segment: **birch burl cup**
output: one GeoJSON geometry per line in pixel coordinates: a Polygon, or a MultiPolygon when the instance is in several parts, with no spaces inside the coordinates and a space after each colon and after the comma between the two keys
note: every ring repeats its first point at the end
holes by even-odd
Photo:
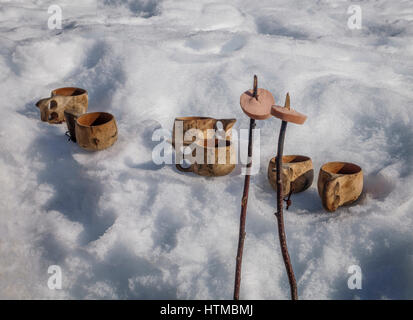
{"type": "MultiPolygon", "coordinates": [[[[313,170],[313,166],[311,158],[301,155],[286,155],[282,157],[282,170],[281,174],[282,180],[282,187],[284,196],[286,196],[290,193],[292,188],[292,193],[298,193],[308,189],[311,185],[313,181],[314,174],[313,170]]],[[[270,160],[268,167],[268,178],[270,183],[272,187],[275,191],[277,190],[276,171],[276,156],[270,160]]]]}
{"type": "Polygon", "coordinates": [[[218,129],[218,123],[221,122],[222,124],[222,129],[225,133],[227,135],[226,139],[230,140],[231,133],[230,131],[235,123],[237,119],[216,119],[208,117],[202,117],[192,116],[190,117],[179,117],[175,118],[173,127],[172,136],[172,144],[175,149],[175,144],[180,144],[180,142],[184,145],[188,145],[195,141],[213,139],[215,134],[218,129]],[[185,134],[192,129],[194,129],[194,134],[190,136],[193,139],[185,139],[185,134]],[[177,136],[175,131],[180,129],[182,127],[182,137],[177,136]],[[180,137],[182,141],[178,141],[180,137]]]}
{"type": "Polygon", "coordinates": [[[87,113],[82,115],[77,118],[75,126],[75,134],[78,145],[87,150],[94,151],[106,149],[111,146],[116,142],[118,135],[117,125],[114,117],[112,114],[104,112],[95,112],[91,113],[87,113]]]}
{"type": "Polygon", "coordinates": [[[40,110],[41,120],[45,122],[56,124],[61,123],[65,121],[64,112],[66,110],[71,110],[77,113],[82,114],[87,112],[88,104],[88,92],[84,89],[72,87],[65,87],[56,89],[51,92],[51,97],[42,99],[37,102],[36,105],[40,110]]]}
{"type": "Polygon", "coordinates": [[[225,140],[211,139],[209,140],[204,140],[199,143],[193,143],[198,147],[193,149],[193,157],[198,149],[202,149],[203,153],[202,159],[202,163],[197,163],[196,161],[187,168],[182,167],[178,162],[175,167],[180,171],[185,172],[192,172],[198,175],[205,176],[223,176],[232,172],[236,165],[235,152],[231,140],[225,140]]]}
{"type": "Polygon", "coordinates": [[[363,185],[363,171],[358,165],[346,162],[330,162],[323,165],[320,170],[318,180],[318,191],[322,201],[323,207],[328,211],[333,212],[340,206],[350,204],[357,200],[362,193],[363,185]]]}

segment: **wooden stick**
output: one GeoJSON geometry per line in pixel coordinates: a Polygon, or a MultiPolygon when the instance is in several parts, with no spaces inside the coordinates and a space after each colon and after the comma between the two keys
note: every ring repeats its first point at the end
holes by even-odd
{"type": "Polygon", "coordinates": [[[290,97],[288,92],[287,91],[285,103],[284,107],[288,109],[289,111],[290,109],[290,97]]]}
{"type": "MultiPolygon", "coordinates": [[[[237,254],[236,263],[236,267],[234,289],[234,300],[239,300],[240,287],[241,281],[241,271],[243,252],[245,237],[246,233],[245,231],[246,217],[248,197],[249,192],[250,178],[250,172],[252,165],[252,152],[253,148],[252,134],[255,127],[255,119],[250,118],[249,132],[248,149],[248,162],[246,168],[247,171],[245,177],[243,194],[241,206],[240,223],[239,238],[237,254]]],[[[253,96],[257,99],[257,76],[254,74],[253,96]]]]}
{"type": "MultiPolygon", "coordinates": [[[[282,177],[281,173],[282,167],[283,148],[284,146],[285,134],[288,122],[282,121],[279,137],[278,144],[278,151],[276,161],[276,170],[277,192],[277,212],[274,214],[277,218],[278,231],[281,250],[289,281],[291,292],[291,300],[298,300],[297,287],[296,281],[287,247],[285,230],[284,226],[283,211],[283,198],[282,177]]],[[[290,101],[288,92],[287,94],[286,101],[284,107],[289,108],[290,101]]]]}
{"type": "Polygon", "coordinates": [[[255,97],[255,98],[258,102],[258,97],[257,93],[258,87],[257,81],[257,77],[258,76],[254,75],[253,91],[253,97],[255,97]]]}

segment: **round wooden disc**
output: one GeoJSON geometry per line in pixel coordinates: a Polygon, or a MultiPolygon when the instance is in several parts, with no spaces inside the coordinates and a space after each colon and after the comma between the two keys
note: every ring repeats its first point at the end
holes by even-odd
{"type": "Polygon", "coordinates": [[[275,101],[271,93],[267,90],[258,87],[257,91],[257,95],[258,101],[253,95],[253,90],[249,90],[243,93],[240,98],[240,103],[242,110],[246,113],[248,117],[258,120],[265,120],[271,116],[271,106],[275,104],[275,101]]]}
{"type": "Polygon", "coordinates": [[[274,105],[271,109],[271,114],[275,117],[287,122],[291,122],[297,124],[302,124],[306,121],[307,117],[307,116],[296,111],[292,109],[290,109],[283,107],[274,105]]]}

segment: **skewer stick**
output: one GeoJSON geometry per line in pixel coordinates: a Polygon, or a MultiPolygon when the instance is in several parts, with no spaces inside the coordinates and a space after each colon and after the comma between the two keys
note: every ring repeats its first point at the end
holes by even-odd
{"type": "MultiPolygon", "coordinates": [[[[298,300],[297,287],[296,281],[293,270],[290,257],[288,251],[286,240],[286,236],[285,232],[283,214],[283,198],[282,177],[281,173],[282,167],[282,163],[283,151],[285,136],[288,121],[282,121],[279,137],[278,144],[278,151],[276,159],[276,171],[277,193],[277,211],[275,214],[277,221],[279,238],[281,250],[289,281],[291,292],[291,300],[298,300]]],[[[290,110],[290,100],[289,93],[287,93],[284,107],[290,110]]]]}
{"type": "MultiPolygon", "coordinates": [[[[253,144],[252,137],[253,129],[256,127],[255,120],[256,119],[250,118],[249,132],[248,149],[248,160],[246,168],[247,171],[245,177],[243,194],[241,206],[240,223],[239,238],[237,255],[236,262],[235,282],[234,287],[234,300],[239,300],[240,287],[241,281],[241,272],[243,252],[245,237],[246,233],[245,231],[246,217],[248,197],[249,192],[250,178],[250,172],[252,165],[252,156],[253,144]]],[[[254,75],[253,92],[253,97],[258,100],[257,94],[258,86],[257,81],[257,77],[258,76],[254,75]]]]}

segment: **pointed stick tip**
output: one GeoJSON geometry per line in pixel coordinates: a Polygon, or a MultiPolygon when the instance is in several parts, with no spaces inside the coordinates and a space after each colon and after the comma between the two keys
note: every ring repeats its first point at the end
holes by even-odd
{"type": "Polygon", "coordinates": [[[290,96],[288,91],[286,95],[285,103],[284,107],[288,109],[290,109],[290,96]]]}
{"type": "Polygon", "coordinates": [[[258,97],[257,93],[258,87],[258,82],[256,74],[255,76],[254,74],[253,90],[253,95],[256,99],[258,102],[258,97]]]}

